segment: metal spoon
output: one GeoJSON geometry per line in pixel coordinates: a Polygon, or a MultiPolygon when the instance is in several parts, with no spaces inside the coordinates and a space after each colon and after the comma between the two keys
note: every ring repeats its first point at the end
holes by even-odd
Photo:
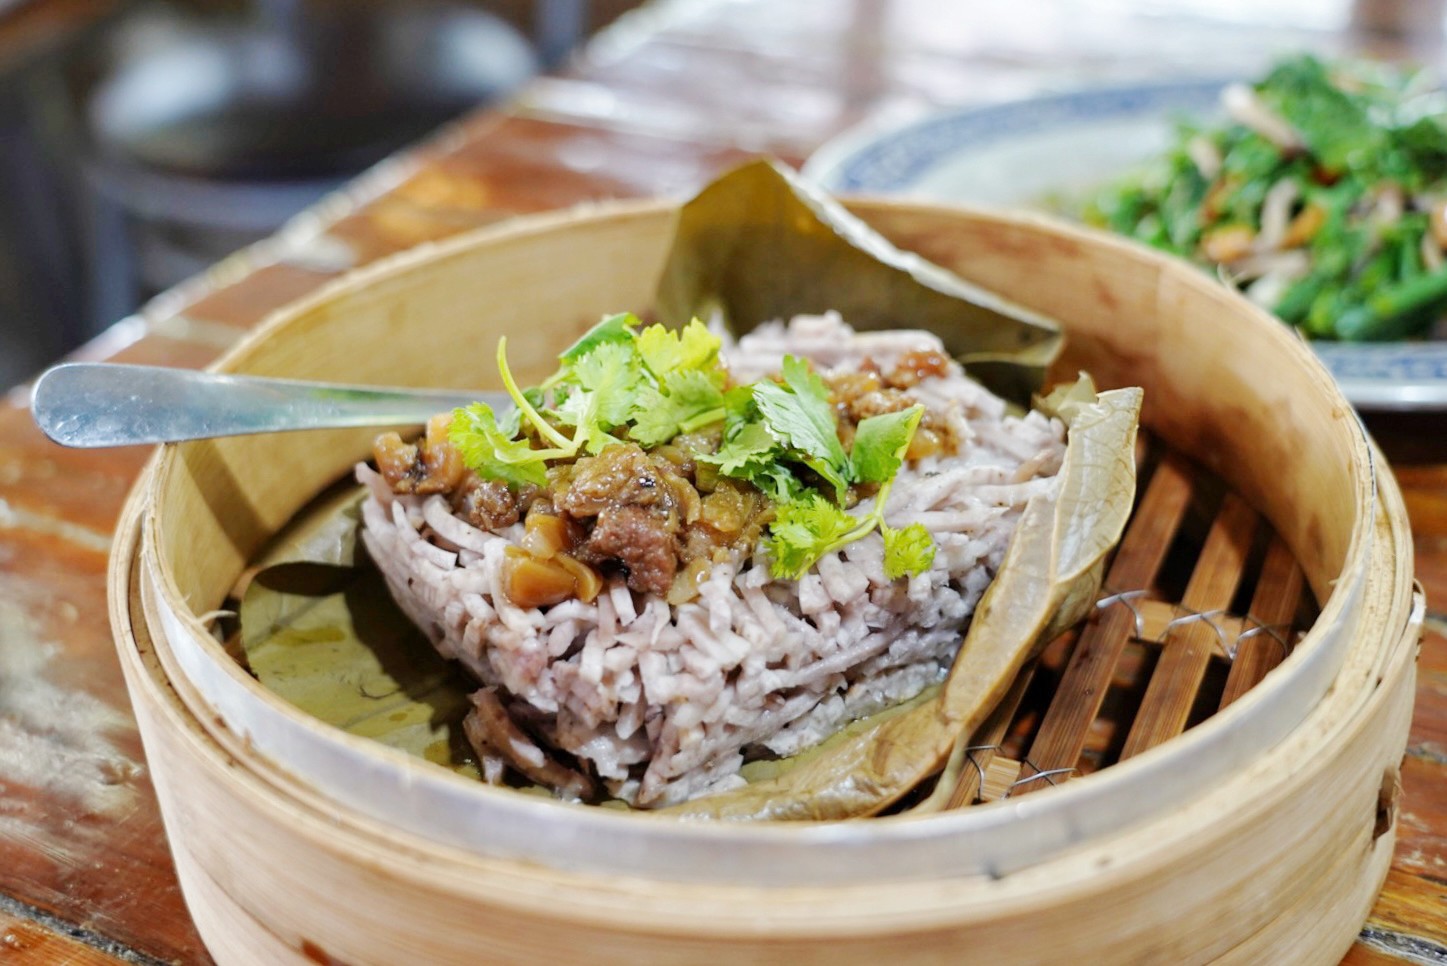
{"type": "Polygon", "coordinates": [[[61,445],[86,448],[160,443],[225,436],[326,428],[420,424],[438,412],[481,401],[502,412],[513,405],[505,393],[343,385],[212,373],[181,369],[105,363],[69,363],[49,369],[34,383],[32,415],[44,434],[61,445]]]}

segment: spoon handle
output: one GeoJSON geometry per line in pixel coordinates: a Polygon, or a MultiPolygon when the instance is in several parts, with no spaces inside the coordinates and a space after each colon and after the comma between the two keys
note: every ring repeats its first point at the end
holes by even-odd
{"type": "Polygon", "coordinates": [[[32,402],[33,419],[49,438],[62,445],[86,448],[160,443],[225,436],[325,428],[420,424],[436,413],[481,401],[501,412],[513,405],[504,393],[451,391],[340,385],[213,373],[171,368],[103,363],[68,363],[47,370],[35,383],[32,402]]]}

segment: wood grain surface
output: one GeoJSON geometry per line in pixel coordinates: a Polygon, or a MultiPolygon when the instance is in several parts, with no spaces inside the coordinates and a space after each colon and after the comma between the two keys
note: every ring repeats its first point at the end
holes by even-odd
{"type": "MultiPolygon", "coordinates": [[[[1411,55],[1441,64],[1440,32],[1395,33],[1388,3],[1310,5],[1279,1],[1231,6],[1230,14],[1172,12],[1155,3],[1058,0],[1033,4],[957,4],[945,17],[931,0],[661,0],[622,18],[559,74],[539,79],[506,107],[472,115],[371,173],[271,242],[160,298],[80,351],[78,356],[190,367],[204,366],[271,310],[355,266],[501,218],[613,197],[686,194],[732,163],[762,151],[798,163],[829,137],[866,118],[907,115],[938,106],[987,102],[1093,83],[1253,69],[1270,50],[1291,46],[1411,55]]],[[[22,962],[207,961],[182,902],[104,615],[104,573],[108,544],[124,495],[147,455],[138,451],[67,452],[47,442],[30,423],[23,385],[0,402],[0,960],[22,962]]],[[[1348,962],[1356,966],[1447,961],[1447,416],[1405,413],[1366,420],[1401,480],[1413,524],[1419,575],[1430,614],[1419,661],[1417,705],[1402,780],[1397,851],[1387,883],[1348,962]]]]}

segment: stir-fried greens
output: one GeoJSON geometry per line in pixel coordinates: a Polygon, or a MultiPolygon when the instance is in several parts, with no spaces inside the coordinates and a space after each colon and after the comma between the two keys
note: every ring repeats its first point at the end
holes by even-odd
{"type": "Polygon", "coordinates": [[[1403,338],[1426,333],[1447,308],[1447,95],[1427,76],[1364,63],[1329,64],[1304,56],[1278,64],[1259,84],[1227,87],[1221,102],[1230,121],[1213,127],[1181,122],[1171,149],[1142,173],[1100,192],[1086,209],[1087,220],[1213,267],[1257,302],[1314,338],[1359,341],[1403,338]]]}

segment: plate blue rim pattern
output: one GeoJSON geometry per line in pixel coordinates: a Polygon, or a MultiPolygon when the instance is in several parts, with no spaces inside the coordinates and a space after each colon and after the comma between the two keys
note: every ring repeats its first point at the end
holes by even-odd
{"type": "Polygon", "coordinates": [[[1311,347],[1337,380],[1350,401],[1360,408],[1378,410],[1447,409],[1447,342],[1397,343],[1332,343],[1314,342],[1311,347]]]}
{"type": "MultiPolygon", "coordinates": [[[[1213,107],[1227,79],[1214,79],[1128,87],[1098,88],[979,107],[963,108],[937,114],[879,134],[846,155],[831,169],[827,162],[811,173],[826,189],[839,192],[907,190],[921,174],[962,146],[980,146],[1055,125],[1097,121],[1106,118],[1152,112],[1203,110],[1213,107]]],[[[827,146],[814,156],[827,156],[827,146]]]]}

